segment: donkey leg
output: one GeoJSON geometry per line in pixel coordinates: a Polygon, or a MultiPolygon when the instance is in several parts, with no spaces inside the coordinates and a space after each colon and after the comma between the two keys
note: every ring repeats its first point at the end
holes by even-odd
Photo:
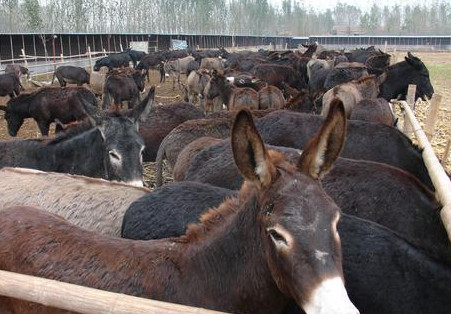
{"type": "Polygon", "coordinates": [[[43,137],[44,136],[48,136],[49,132],[49,129],[50,123],[49,123],[45,121],[40,121],[39,123],[38,121],[38,126],[43,137]]]}

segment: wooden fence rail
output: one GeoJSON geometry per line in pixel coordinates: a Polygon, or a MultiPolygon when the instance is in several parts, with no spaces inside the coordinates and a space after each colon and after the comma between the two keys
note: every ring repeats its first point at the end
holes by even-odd
{"type": "Polygon", "coordinates": [[[397,102],[405,111],[406,117],[412,126],[420,148],[423,149],[422,153],[425,164],[427,168],[433,184],[436,190],[436,196],[438,200],[442,205],[442,209],[440,215],[451,242],[451,182],[445,171],[437,158],[429,141],[426,135],[422,129],[413,112],[408,103],[404,101],[399,101],[397,102]]]}
{"type": "Polygon", "coordinates": [[[85,287],[67,283],[0,270],[0,295],[20,299],[70,311],[87,314],[134,314],[165,313],[212,314],[220,312],[182,305],[147,299],[85,287]]]}
{"type": "MultiPolygon", "coordinates": [[[[90,67],[92,70],[92,62],[105,56],[113,53],[117,53],[117,51],[97,51],[91,52],[88,45],[88,50],[83,54],[67,56],[61,54],[60,56],[41,56],[27,55],[22,48],[22,53],[20,56],[21,58],[5,60],[0,60],[0,64],[3,63],[11,63],[11,62],[20,64],[21,62],[30,70],[36,69],[38,68],[53,67],[53,71],[42,72],[38,73],[31,73],[32,75],[37,74],[41,75],[53,73],[57,66],[67,64],[69,65],[73,63],[80,62],[80,60],[86,59],[90,63],[90,67]],[[43,62],[37,64],[38,60],[44,60],[49,62],[41,63],[43,62]],[[33,64],[29,61],[36,62],[33,64]]],[[[0,69],[0,73],[4,71],[3,69],[0,69]]]]}

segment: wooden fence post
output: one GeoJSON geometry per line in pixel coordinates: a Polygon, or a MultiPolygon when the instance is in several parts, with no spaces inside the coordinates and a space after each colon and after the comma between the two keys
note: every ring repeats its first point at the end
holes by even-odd
{"type": "MultiPolygon", "coordinates": [[[[407,97],[406,101],[412,110],[414,110],[415,101],[416,85],[409,84],[408,86],[408,90],[407,97]]],[[[412,127],[408,119],[407,118],[407,114],[408,113],[404,112],[404,128],[403,132],[409,137],[411,136],[412,131],[412,127]]]]}
{"type": "Polygon", "coordinates": [[[93,71],[92,60],[92,58],[90,46],[87,46],[87,52],[89,60],[89,64],[91,72],[93,71]]]}
{"type": "Polygon", "coordinates": [[[24,58],[24,64],[26,68],[28,68],[28,64],[24,48],[22,48],[21,51],[22,55],[24,58]]]}
{"type": "Polygon", "coordinates": [[[437,94],[434,94],[431,100],[428,115],[425,121],[424,130],[425,133],[429,141],[431,141],[434,135],[435,131],[435,124],[438,116],[440,104],[441,102],[442,96],[437,94]]]}

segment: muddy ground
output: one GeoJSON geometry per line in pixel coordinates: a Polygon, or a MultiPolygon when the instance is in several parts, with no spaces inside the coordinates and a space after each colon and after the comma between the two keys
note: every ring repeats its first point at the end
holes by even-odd
{"type": "MultiPolygon", "coordinates": [[[[414,54],[421,58],[429,70],[432,83],[436,94],[442,95],[442,100],[438,119],[436,125],[436,131],[432,141],[432,145],[437,156],[440,160],[443,158],[446,143],[451,135],[451,53],[435,52],[419,52],[414,54]]],[[[152,70],[150,82],[146,85],[156,85],[156,102],[165,104],[182,100],[182,91],[176,86],[174,90],[172,87],[172,82],[170,78],[166,79],[165,83],[159,84],[159,73],[152,70]]],[[[40,136],[39,131],[34,120],[28,118],[18,133],[18,138],[31,138],[40,136]]],[[[419,101],[416,107],[416,116],[422,124],[428,113],[428,103],[419,101]]],[[[147,185],[152,188],[154,184],[154,163],[145,163],[146,176],[145,180],[147,185]]],[[[0,112],[0,140],[11,140],[12,138],[8,135],[2,110],[0,112]]],[[[406,54],[402,52],[397,52],[394,56],[395,60],[401,61],[406,54]]],[[[451,155],[445,166],[446,170],[451,174],[451,155]]],[[[27,92],[37,89],[30,84],[25,84],[27,92]]],[[[0,104],[5,104],[9,97],[0,97],[0,104]]],[[[165,174],[166,182],[171,180],[170,173],[165,174]]],[[[49,77],[40,79],[49,80],[49,77]]],[[[50,132],[53,134],[53,127],[50,132]]]]}

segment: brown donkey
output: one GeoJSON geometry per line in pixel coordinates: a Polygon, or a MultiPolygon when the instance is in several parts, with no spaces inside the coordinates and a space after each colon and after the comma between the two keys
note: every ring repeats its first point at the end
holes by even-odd
{"type": "Polygon", "coordinates": [[[330,104],[335,98],[339,98],[343,102],[345,109],[347,118],[349,118],[356,104],[363,99],[375,99],[379,93],[379,86],[386,80],[386,73],[379,76],[371,75],[362,77],[356,80],[338,85],[329,90],[323,95],[322,104],[322,111],[320,115],[327,116],[328,112],[330,109],[330,104]]]}
{"type": "MultiPolygon", "coordinates": [[[[318,179],[332,166],[343,146],[346,124],[343,107],[334,103],[330,114],[319,134],[313,138],[297,164],[290,163],[279,152],[267,151],[256,129],[250,112],[245,109],[237,113],[231,136],[235,162],[246,180],[238,195],[206,213],[198,224],[189,226],[186,234],[180,237],[151,241],[137,241],[104,237],[78,228],[52,214],[29,207],[14,207],[4,210],[0,218],[0,269],[48,278],[122,293],[235,313],[277,313],[282,311],[290,299],[294,299],[308,314],[331,313],[359,313],[348,298],[343,282],[340,240],[336,229],[341,210],[324,191],[318,179]]],[[[0,313],[54,313],[59,311],[11,298],[0,298],[0,313]]]]}

